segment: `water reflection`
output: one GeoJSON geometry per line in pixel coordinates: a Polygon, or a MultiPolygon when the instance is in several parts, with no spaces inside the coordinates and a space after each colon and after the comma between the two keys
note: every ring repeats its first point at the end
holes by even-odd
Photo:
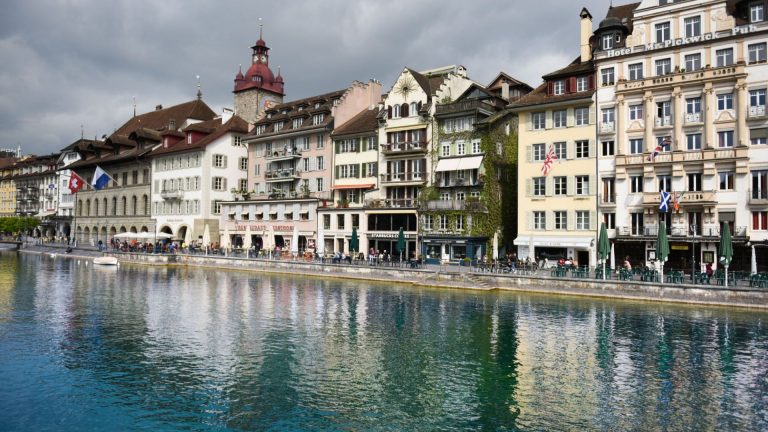
{"type": "Polygon", "coordinates": [[[687,430],[727,429],[768,429],[768,334],[763,313],[731,310],[495,293],[474,293],[196,269],[122,266],[118,269],[100,269],[79,261],[1,254],[0,281],[11,281],[0,289],[0,379],[9,384],[0,390],[0,404],[10,409],[0,415],[0,429],[122,429],[343,430],[491,430],[650,429],[687,430]]]}

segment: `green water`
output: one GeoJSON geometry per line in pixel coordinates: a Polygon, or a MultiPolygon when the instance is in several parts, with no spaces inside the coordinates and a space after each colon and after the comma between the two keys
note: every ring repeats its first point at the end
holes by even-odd
{"type": "Polygon", "coordinates": [[[289,430],[462,430],[768,430],[768,314],[743,310],[496,293],[422,289],[403,286],[196,269],[139,267],[97,268],[84,261],[0,252],[0,430],[289,430]]]}

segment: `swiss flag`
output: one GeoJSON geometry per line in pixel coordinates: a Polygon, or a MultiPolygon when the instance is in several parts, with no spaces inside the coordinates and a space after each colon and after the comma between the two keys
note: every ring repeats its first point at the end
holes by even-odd
{"type": "Polygon", "coordinates": [[[85,181],[78,175],[74,172],[72,172],[71,175],[68,186],[72,194],[74,194],[84,187],[85,181]]]}

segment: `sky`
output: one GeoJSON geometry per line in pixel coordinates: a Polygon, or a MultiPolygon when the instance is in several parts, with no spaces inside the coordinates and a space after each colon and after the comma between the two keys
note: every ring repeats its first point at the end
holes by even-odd
{"type": "Polygon", "coordinates": [[[169,106],[194,99],[199,81],[205,102],[216,112],[233,105],[233,80],[241,63],[245,71],[250,64],[251,47],[259,37],[259,17],[263,26],[263,36],[270,49],[270,66],[276,74],[279,65],[285,80],[286,101],[346,88],[355,80],[379,79],[387,92],[405,66],[421,71],[448,65],[465,65],[472,80],[487,85],[501,70],[536,88],[542,75],[565,66],[579,55],[579,13],[584,6],[593,14],[595,28],[607,11],[609,0],[360,0],[293,0],[273,1],[251,0],[4,0],[0,26],[0,149],[22,147],[22,154],[48,154],[56,152],[82,137],[93,138],[112,133],[133,114],[134,97],[138,113],[150,111],[158,104],[169,106]]]}

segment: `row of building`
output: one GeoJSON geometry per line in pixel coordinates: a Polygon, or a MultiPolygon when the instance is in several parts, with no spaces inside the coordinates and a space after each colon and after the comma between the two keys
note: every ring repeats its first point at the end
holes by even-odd
{"type": "Polygon", "coordinates": [[[405,68],[386,91],[378,81],[354,82],[347,88],[293,101],[284,101],[286,82],[269,68],[269,48],[261,37],[251,49],[251,66],[234,77],[234,109],[216,115],[199,97],[189,102],[135,116],[102,141],[81,139],[52,156],[17,161],[0,168],[0,213],[36,214],[44,221],[41,234],[70,237],[80,242],[106,241],[119,232],[163,232],[180,241],[204,241],[230,247],[332,252],[395,251],[400,230],[407,241],[403,255],[419,254],[431,260],[457,260],[489,255],[493,244],[499,244],[498,253],[517,251],[520,258],[572,257],[582,264],[596,264],[596,232],[605,222],[617,256],[641,263],[654,259],[658,222],[665,221],[672,244],[671,267],[694,268],[715,260],[722,222],[729,225],[735,241],[734,266],[748,266],[752,253],[764,258],[768,247],[768,127],[765,104],[768,85],[766,1],[647,0],[611,8],[595,28],[590,11],[580,12],[580,49],[574,62],[543,76],[543,83],[535,89],[501,72],[487,85],[472,81],[463,65],[421,71],[405,68]],[[89,182],[97,165],[110,173],[114,181],[104,190],[83,189],[74,199],[65,189],[70,168],[89,182]],[[675,198],[671,211],[659,212],[659,196],[663,190],[675,198]],[[354,230],[359,238],[358,251],[349,250],[354,230]]]}

